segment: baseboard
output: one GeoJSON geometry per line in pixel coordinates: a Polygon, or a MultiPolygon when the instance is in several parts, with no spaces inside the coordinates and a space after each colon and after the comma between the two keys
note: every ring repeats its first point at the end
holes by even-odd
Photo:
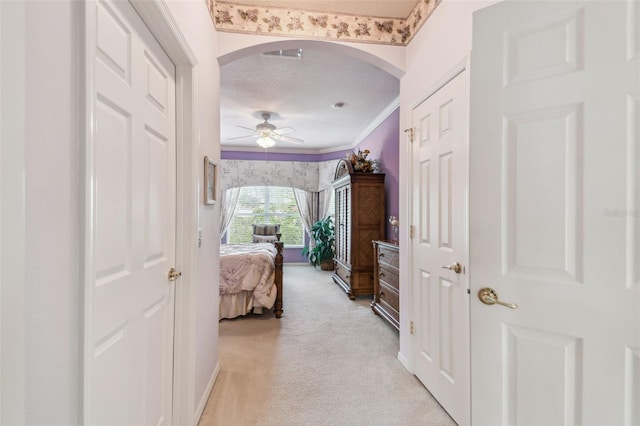
{"type": "Polygon", "coordinates": [[[196,420],[195,424],[198,424],[203,413],[205,408],[214,386],[216,380],[219,374],[220,370],[220,366],[219,361],[215,367],[212,375],[208,383],[202,398],[199,403],[196,410],[194,417],[196,420]]]}
{"type": "Polygon", "coordinates": [[[410,368],[409,362],[407,358],[400,352],[398,352],[397,358],[399,361],[404,367],[406,369],[411,373],[413,373],[410,368]]]}

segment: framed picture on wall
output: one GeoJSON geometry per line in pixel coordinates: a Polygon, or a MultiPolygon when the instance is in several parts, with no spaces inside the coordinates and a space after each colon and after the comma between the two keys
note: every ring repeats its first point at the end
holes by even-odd
{"type": "Polygon", "coordinates": [[[211,160],[208,156],[204,156],[204,204],[215,204],[216,200],[217,182],[217,167],[215,162],[211,160]]]}

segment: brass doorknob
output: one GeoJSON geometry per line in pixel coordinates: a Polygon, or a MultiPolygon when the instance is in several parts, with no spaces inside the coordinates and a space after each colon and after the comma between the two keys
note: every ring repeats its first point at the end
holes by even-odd
{"type": "Polygon", "coordinates": [[[169,281],[176,281],[182,274],[182,273],[177,271],[174,267],[171,267],[168,273],[168,277],[169,281]]]}
{"type": "Polygon", "coordinates": [[[512,309],[517,309],[518,305],[513,303],[509,303],[500,301],[496,292],[491,288],[485,287],[487,288],[481,288],[478,293],[478,298],[485,304],[489,305],[498,304],[505,307],[512,309]]]}
{"type": "Polygon", "coordinates": [[[441,267],[444,269],[448,269],[458,274],[460,274],[463,270],[463,269],[462,265],[458,262],[457,262],[452,265],[445,265],[441,267]]]}

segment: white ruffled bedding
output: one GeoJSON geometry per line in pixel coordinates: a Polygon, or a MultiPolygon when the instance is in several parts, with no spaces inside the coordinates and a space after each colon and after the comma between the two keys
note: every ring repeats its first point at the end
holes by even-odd
{"type": "Polygon", "coordinates": [[[230,318],[247,314],[255,305],[269,308],[273,307],[277,291],[275,284],[275,257],[277,253],[276,247],[270,243],[251,243],[247,244],[224,244],[220,246],[220,318],[230,318]]]}

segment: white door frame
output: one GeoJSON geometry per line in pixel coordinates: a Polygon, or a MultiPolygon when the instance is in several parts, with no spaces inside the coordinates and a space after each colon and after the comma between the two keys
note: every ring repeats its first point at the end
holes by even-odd
{"type": "MultiPolygon", "coordinates": [[[[403,306],[401,310],[401,327],[405,324],[405,330],[401,329],[400,338],[407,340],[406,353],[399,354],[398,358],[409,372],[414,373],[415,367],[413,336],[406,326],[410,325],[416,315],[413,311],[414,289],[413,272],[410,272],[408,279],[408,288],[402,288],[407,296],[402,299],[403,306]]],[[[413,112],[419,105],[460,74],[469,70],[470,55],[465,55],[462,59],[411,103],[409,109],[411,113],[407,117],[411,120],[413,112]]],[[[469,215],[468,206],[469,202],[468,185],[467,181],[465,197],[465,230],[466,234],[463,258],[468,262],[469,256],[469,241],[468,231],[469,215]]],[[[410,184],[405,219],[412,227],[412,215],[414,204],[415,195],[410,184]]],[[[413,270],[412,243],[408,237],[402,248],[408,254],[406,258],[409,272],[413,270]]],[[[410,137],[406,146],[407,158],[411,158],[412,147],[410,137]]],[[[408,177],[413,176],[412,162],[408,162],[408,177]]],[[[465,138],[469,144],[468,126],[465,138]]],[[[467,156],[465,167],[469,167],[469,160],[467,156]]],[[[414,123],[410,122],[410,127],[406,131],[413,128],[414,123]]],[[[410,236],[409,232],[406,237],[410,236]]]]}
{"type": "MultiPolygon", "coordinates": [[[[170,12],[164,0],[129,0],[132,5],[176,67],[176,159],[177,163],[176,208],[176,269],[182,272],[182,278],[176,282],[175,295],[173,413],[172,424],[194,424],[195,388],[195,335],[196,315],[195,290],[197,266],[196,246],[199,197],[195,188],[197,188],[199,164],[196,160],[197,139],[195,70],[197,61],[189,45],[170,12]]],[[[92,204],[91,182],[95,173],[90,162],[94,137],[93,126],[95,111],[91,96],[95,85],[91,46],[95,44],[94,22],[87,14],[90,8],[85,2],[81,25],[84,30],[85,48],[81,77],[84,81],[84,108],[85,114],[81,130],[86,138],[83,167],[84,173],[84,225],[83,236],[85,257],[83,264],[84,293],[83,360],[86,367],[91,352],[87,346],[91,342],[92,294],[91,278],[94,272],[93,237],[92,204]]],[[[83,368],[83,398],[81,412],[83,423],[87,423],[88,389],[90,382],[89,371],[83,368]]]]}

